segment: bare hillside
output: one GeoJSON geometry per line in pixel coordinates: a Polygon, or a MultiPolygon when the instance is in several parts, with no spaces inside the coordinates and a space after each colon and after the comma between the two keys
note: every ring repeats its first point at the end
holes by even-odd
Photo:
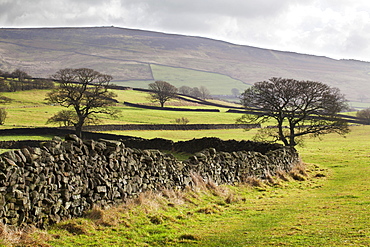
{"type": "MultiPolygon", "coordinates": [[[[266,80],[271,77],[285,77],[290,78],[321,81],[341,89],[351,101],[363,101],[370,102],[370,63],[350,60],[335,60],[329,58],[236,45],[225,42],[203,38],[111,27],[98,27],[94,28],[50,28],[0,29],[0,69],[9,71],[19,68],[36,77],[47,77],[62,68],[89,67],[113,75],[115,81],[135,80],[146,81],[155,80],[152,70],[151,65],[158,65],[216,73],[229,76],[246,84],[251,84],[257,81],[266,80]]],[[[225,83],[225,92],[229,94],[231,87],[225,83]]]]}

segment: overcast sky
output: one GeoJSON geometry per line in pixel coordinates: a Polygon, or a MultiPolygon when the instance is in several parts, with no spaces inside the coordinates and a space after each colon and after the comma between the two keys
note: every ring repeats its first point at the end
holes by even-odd
{"type": "Polygon", "coordinates": [[[370,0],[365,0],[0,0],[0,27],[55,27],[78,26],[111,26],[140,29],[213,38],[239,44],[279,50],[326,56],[338,59],[344,58],[370,61],[370,0]]]}

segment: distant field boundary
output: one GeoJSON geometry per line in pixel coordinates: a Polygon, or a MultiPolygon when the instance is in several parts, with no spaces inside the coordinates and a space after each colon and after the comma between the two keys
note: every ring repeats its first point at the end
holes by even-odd
{"type": "MultiPolygon", "coordinates": [[[[117,140],[122,139],[138,139],[135,137],[124,135],[119,135],[97,132],[92,131],[113,131],[136,130],[198,130],[221,129],[235,129],[258,128],[261,126],[259,125],[235,124],[160,124],[156,125],[134,124],[130,124],[128,125],[108,125],[86,126],[83,127],[83,135],[84,139],[92,139],[96,140],[103,139],[117,140]]],[[[7,141],[1,141],[1,136],[55,136],[64,137],[69,134],[74,134],[74,129],[71,127],[60,128],[42,127],[37,128],[24,128],[4,129],[0,130],[0,149],[16,149],[28,146],[39,146],[39,144],[46,141],[35,140],[7,141]]]]}
{"type": "Polygon", "coordinates": [[[161,107],[145,105],[127,102],[122,103],[127,106],[139,108],[155,110],[174,111],[183,111],[202,112],[220,112],[220,110],[218,109],[203,109],[185,108],[181,108],[165,107],[161,107]]]}
{"type": "Polygon", "coordinates": [[[84,126],[82,130],[89,131],[101,131],[122,130],[198,130],[221,129],[243,129],[258,128],[262,127],[258,124],[127,124],[125,125],[98,125],[84,126]]]}
{"type": "MultiPolygon", "coordinates": [[[[83,126],[84,134],[89,135],[94,135],[99,133],[91,133],[88,131],[103,131],[126,130],[198,130],[221,129],[241,129],[258,128],[262,127],[258,124],[126,124],[122,125],[99,125],[83,126]]],[[[74,131],[73,127],[59,127],[61,128],[53,127],[38,127],[34,128],[25,128],[3,129],[0,130],[0,140],[1,136],[18,135],[65,135],[73,133],[74,131]]]]}

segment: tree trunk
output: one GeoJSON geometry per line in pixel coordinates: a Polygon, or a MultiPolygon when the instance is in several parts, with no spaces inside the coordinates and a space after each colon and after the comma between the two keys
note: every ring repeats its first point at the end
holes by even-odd
{"type": "Polygon", "coordinates": [[[283,123],[279,121],[278,122],[278,132],[280,140],[284,143],[285,146],[289,146],[289,144],[284,134],[283,129],[283,123]]]}
{"type": "Polygon", "coordinates": [[[289,139],[289,146],[293,147],[297,145],[296,141],[295,140],[295,131],[296,125],[291,121],[293,120],[289,120],[289,130],[290,128],[289,132],[290,130],[289,139]]]}
{"type": "Polygon", "coordinates": [[[80,138],[82,138],[82,130],[83,122],[79,121],[76,125],[75,123],[75,134],[80,138]]]}

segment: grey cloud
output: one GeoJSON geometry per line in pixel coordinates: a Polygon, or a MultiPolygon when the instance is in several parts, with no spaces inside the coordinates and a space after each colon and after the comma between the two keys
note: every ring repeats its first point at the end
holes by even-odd
{"type": "Polygon", "coordinates": [[[175,24],[179,24],[179,28],[193,29],[186,26],[186,21],[191,26],[205,29],[210,27],[211,20],[227,16],[235,18],[241,18],[250,19],[258,17],[269,18],[282,14],[287,9],[289,5],[299,0],[251,0],[247,1],[243,0],[189,0],[185,1],[181,0],[112,0],[108,1],[98,0],[40,0],[22,1],[18,0],[6,1],[5,4],[0,4],[2,16],[6,16],[1,19],[3,25],[37,25],[38,21],[41,25],[45,25],[46,18],[50,18],[47,23],[51,25],[63,24],[67,23],[72,24],[75,19],[76,25],[80,24],[82,18],[84,23],[109,22],[109,18],[113,21],[118,21],[116,16],[109,16],[104,11],[105,6],[117,4],[122,12],[122,17],[118,19],[131,24],[135,22],[140,25],[154,26],[154,23],[163,28],[170,27],[175,28],[175,24]],[[90,14],[86,11],[93,8],[100,9],[96,13],[90,14]],[[4,15],[4,12],[9,14],[4,15]]]}
{"type": "Polygon", "coordinates": [[[203,1],[195,0],[182,1],[164,0],[157,0],[140,1],[127,0],[126,2],[133,4],[143,4],[146,8],[147,14],[157,16],[158,18],[162,18],[175,12],[177,16],[187,16],[198,15],[206,19],[211,17],[224,16],[229,16],[245,18],[268,17],[279,15],[285,10],[290,3],[296,1],[286,0],[281,1],[261,0],[254,0],[250,1],[240,0],[231,0],[227,1],[223,0],[201,0],[203,1]]]}
{"type": "Polygon", "coordinates": [[[345,41],[343,48],[346,53],[353,54],[361,55],[364,51],[368,51],[370,47],[369,41],[370,39],[370,35],[354,31],[354,32],[351,33],[345,41]]]}
{"type": "MultiPolygon", "coordinates": [[[[243,26],[248,27],[248,20],[261,19],[266,22],[282,15],[289,10],[289,5],[298,3],[296,0],[284,0],[280,1],[264,0],[252,0],[248,1],[242,0],[231,0],[227,1],[223,0],[190,0],[186,1],[162,0],[124,0],[123,5],[129,6],[133,9],[140,7],[145,15],[146,25],[157,29],[168,30],[172,32],[182,32],[201,33],[201,35],[211,35],[215,36],[215,31],[225,26],[231,19],[235,20],[235,23],[239,23],[243,26]]],[[[220,30],[219,33],[225,33],[225,30],[220,30]]],[[[306,0],[306,4],[310,2],[306,0]]]]}

